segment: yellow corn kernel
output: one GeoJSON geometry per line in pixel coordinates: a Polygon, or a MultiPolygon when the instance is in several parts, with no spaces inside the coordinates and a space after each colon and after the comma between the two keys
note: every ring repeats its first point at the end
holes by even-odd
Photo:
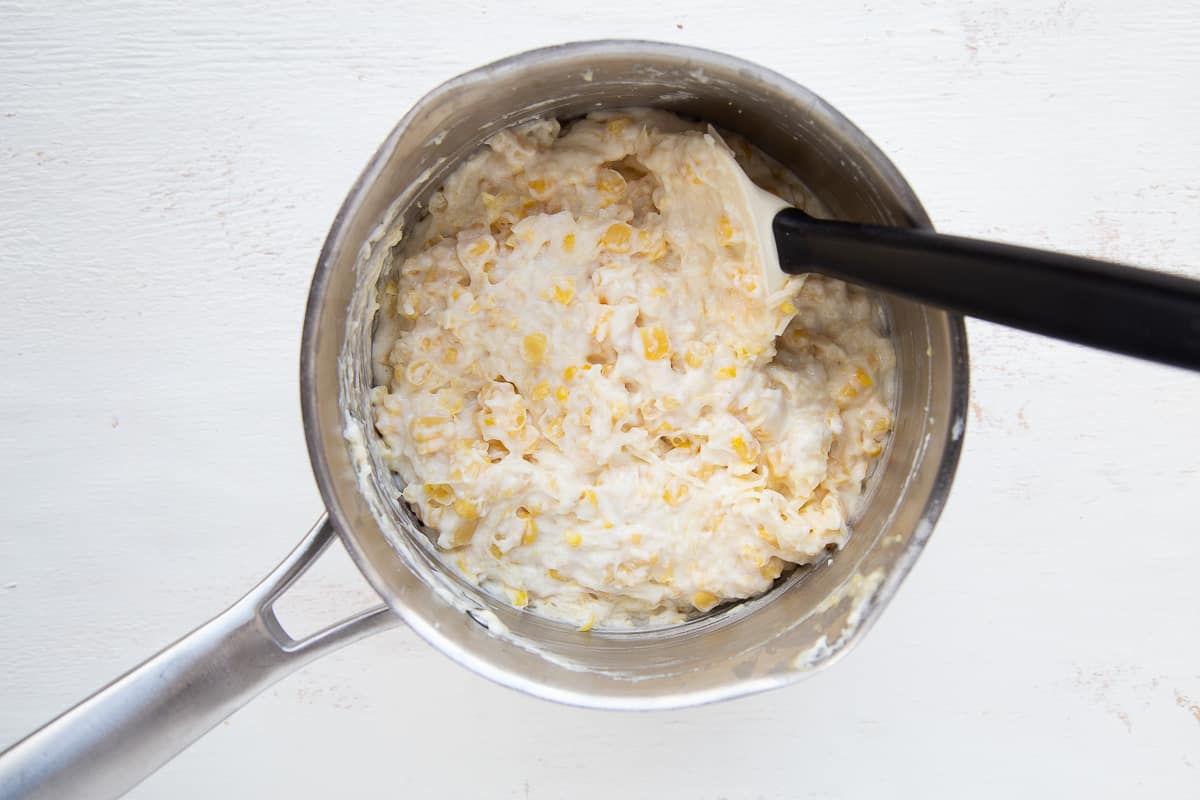
{"type": "Polygon", "coordinates": [[[555,390],[555,398],[561,403],[565,403],[569,396],[569,390],[565,386],[561,385],[555,390]]]}
{"type": "Polygon", "coordinates": [[[563,250],[568,253],[573,251],[575,244],[575,234],[569,233],[564,236],[562,243],[563,250]]]}
{"type": "Polygon", "coordinates": [[[731,445],[736,454],[745,462],[753,462],[750,449],[745,440],[742,436],[736,436],[731,441],[731,445]]]}
{"type": "Polygon", "coordinates": [[[577,630],[580,632],[588,632],[593,628],[595,620],[595,616],[594,613],[589,615],[589,619],[586,623],[580,626],[577,630]]]}
{"type": "Polygon", "coordinates": [[[721,216],[718,222],[718,227],[721,241],[728,242],[732,240],[734,231],[729,218],[725,216],[721,216]]]}
{"type": "Polygon", "coordinates": [[[480,239],[470,246],[467,252],[476,257],[484,255],[488,251],[489,247],[488,243],[486,239],[480,239]]]}
{"type": "Polygon", "coordinates": [[[838,397],[848,400],[856,397],[858,393],[857,389],[852,384],[846,384],[838,393],[838,397]]]}
{"type": "Polygon", "coordinates": [[[612,522],[606,519],[603,522],[603,527],[606,529],[612,529],[614,526],[612,522]]]}
{"type": "Polygon", "coordinates": [[[760,573],[765,579],[773,581],[778,578],[781,574],[785,565],[784,561],[778,557],[772,556],[768,562],[760,568],[760,573]]]}
{"type": "Polygon", "coordinates": [[[503,558],[503,553],[494,542],[489,545],[489,551],[493,557],[499,560],[503,558]]]}
{"type": "Polygon", "coordinates": [[[601,373],[603,377],[607,377],[611,376],[614,368],[614,364],[606,364],[601,367],[601,373]]]}
{"type": "Polygon", "coordinates": [[[567,582],[570,580],[564,576],[555,569],[552,568],[548,570],[548,576],[554,580],[562,582],[567,582]]]}
{"type": "Polygon", "coordinates": [[[483,421],[485,426],[494,426],[496,423],[494,417],[489,414],[485,416],[483,421]]]}
{"type": "Polygon", "coordinates": [[[415,386],[420,386],[430,377],[433,367],[431,363],[424,361],[417,361],[410,365],[407,370],[407,379],[415,386]]]}
{"type": "Polygon", "coordinates": [[[546,185],[545,179],[538,179],[530,180],[527,185],[529,189],[536,193],[541,193],[545,191],[546,185]]]}
{"type": "Polygon", "coordinates": [[[779,545],[776,536],[772,533],[766,530],[765,526],[760,525],[758,528],[758,534],[761,539],[769,544],[773,547],[778,547],[779,545]]]}
{"type": "Polygon", "coordinates": [[[468,308],[468,313],[475,314],[481,309],[478,303],[472,303],[468,308]]]}
{"type": "Polygon", "coordinates": [[[651,328],[639,328],[645,357],[649,360],[659,360],[669,355],[670,345],[668,335],[660,324],[655,324],[651,328]]]}
{"type": "Polygon", "coordinates": [[[553,289],[553,296],[555,301],[565,306],[569,305],[573,299],[575,294],[573,282],[565,286],[555,285],[553,289]]]}
{"type": "Polygon", "coordinates": [[[564,435],[563,422],[562,418],[556,418],[549,421],[545,426],[545,433],[549,438],[554,439],[560,438],[564,435]]]}
{"type": "Polygon", "coordinates": [[[792,301],[785,301],[778,307],[778,311],[785,316],[791,316],[798,312],[792,301]]]}
{"type": "Polygon", "coordinates": [[[640,545],[642,541],[642,537],[640,533],[632,533],[631,536],[631,543],[635,545],[640,545]]]}
{"type": "Polygon", "coordinates": [[[540,381],[534,388],[532,393],[535,399],[542,400],[549,396],[551,391],[549,383],[546,381],[540,381]]]}
{"type": "Polygon", "coordinates": [[[720,600],[718,596],[705,590],[701,590],[694,593],[691,599],[692,605],[698,610],[704,612],[710,610],[718,604],[720,600]]]}
{"type": "Polygon", "coordinates": [[[632,229],[627,223],[619,222],[609,226],[601,239],[601,243],[605,250],[616,253],[627,253],[631,249],[632,229]]]}
{"type": "Polygon", "coordinates": [[[564,533],[564,540],[570,547],[575,548],[579,547],[582,542],[582,536],[577,531],[569,530],[564,533]]]}
{"type": "Polygon", "coordinates": [[[735,378],[737,374],[736,367],[731,366],[723,368],[717,372],[716,376],[718,380],[725,380],[735,378]]]}
{"type": "Polygon", "coordinates": [[[586,489],[582,491],[580,499],[585,500],[591,504],[594,508],[598,507],[597,497],[593,489],[586,489]]]}
{"type": "Polygon", "coordinates": [[[541,333],[534,333],[526,336],[523,341],[522,346],[522,355],[526,362],[534,366],[540,365],[544,359],[548,344],[547,337],[541,333]]]}
{"type": "Polygon", "coordinates": [[[449,505],[453,499],[453,490],[446,484],[434,484],[426,483],[424,487],[426,494],[433,503],[440,505],[449,505]]]}
{"type": "Polygon", "coordinates": [[[607,124],[606,127],[609,133],[616,135],[621,133],[629,124],[631,120],[623,117],[610,120],[607,124]]]}
{"type": "Polygon", "coordinates": [[[535,521],[531,516],[525,520],[525,529],[522,536],[521,545],[531,545],[536,541],[538,534],[538,529],[535,521]]]}
{"type": "Polygon", "coordinates": [[[887,432],[890,428],[890,423],[886,417],[880,417],[872,424],[871,429],[876,432],[887,432]]]}
{"type": "Polygon", "coordinates": [[[467,559],[460,557],[458,560],[458,571],[462,572],[463,577],[466,577],[469,581],[474,583],[475,577],[467,568],[467,559]]]}
{"type": "Polygon", "coordinates": [[[519,608],[523,608],[528,605],[529,598],[526,590],[520,589],[521,590],[516,590],[513,596],[513,605],[519,608]]]}
{"type": "Polygon", "coordinates": [[[667,440],[674,448],[683,448],[690,449],[692,446],[692,441],[688,436],[682,435],[668,437],[667,440]]]}
{"type": "Polygon", "coordinates": [[[449,365],[456,364],[458,357],[458,351],[454,348],[448,348],[444,354],[444,362],[449,365]]]}
{"type": "Polygon", "coordinates": [[[869,374],[864,369],[860,368],[855,373],[856,380],[864,387],[868,387],[872,386],[873,382],[869,374]]]}
{"type": "Polygon", "coordinates": [[[666,297],[668,293],[666,289],[660,286],[653,289],[651,295],[655,297],[666,297]]]}
{"type": "Polygon", "coordinates": [[[569,381],[575,378],[578,371],[578,367],[574,366],[568,366],[564,371],[564,381],[569,381]]]}
{"type": "Polygon", "coordinates": [[[438,402],[441,407],[453,416],[462,410],[463,406],[462,398],[448,392],[440,392],[438,395],[438,402]]]}
{"type": "Polygon", "coordinates": [[[672,493],[670,487],[664,490],[663,495],[663,499],[668,505],[675,506],[689,495],[689,487],[685,484],[679,484],[676,491],[672,493]]]}
{"type": "Polygon", "coordinates": [[[469,520],[478,518],[478,511],[475,505],[466,499],[459,498],[455,500],[453,505],[455,513],[461,518],[465,520],[469,520]]]}
{"type": "Polygon", "coordinates": [[[693,348],[689,348],[686,354],[685,359],[687,365],[693,368],[699,368],[704,364],[705,356],[699,349],[693,348]]]}

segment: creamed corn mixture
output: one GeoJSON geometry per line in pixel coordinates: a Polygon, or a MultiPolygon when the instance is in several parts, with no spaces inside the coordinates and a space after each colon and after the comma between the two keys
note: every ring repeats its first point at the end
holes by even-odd
{"type": "MultiPolygon", "coordinates": [[[[713,149],[727,146],[714,131],[660,111],[601,112],[563,128],[556,120],[540,121],[500,133],[445,181],[383,293],[373,403],[386,462],[407,484],[402,496],[434,531],[445,559],[467,578],[514,604],[587,628],[676,623],[728,600],[759,595],[792,563],[804,563],[847,538],[846,520],[859,500],[865,475],[891,429],[889,390],[894,354],[868,297],[832,279],[792,277],[776,295],[766,296],[757,249],[746,242],[750,211],[726,204],[737,195],[714,178],[713,149]]],[[[750,175],[800,206],[812,203],[797,183],[739,141],[733,144],[750,175]]]]}

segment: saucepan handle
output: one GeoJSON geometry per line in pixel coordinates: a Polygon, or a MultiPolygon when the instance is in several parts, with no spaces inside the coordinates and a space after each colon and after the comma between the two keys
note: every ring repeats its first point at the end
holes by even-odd
{"type": "Polygon", "coordinates": [[[374,607],[298,641],[287,634],[274,613],[274,602],[311,566],[336,535],[327,517],[322,518],[278,567],[236,604],[0,754],[0,798],[91,798],[97,800],[119,797],[270,685],[321,655],[400,622],[386,606],[374,607]]]}

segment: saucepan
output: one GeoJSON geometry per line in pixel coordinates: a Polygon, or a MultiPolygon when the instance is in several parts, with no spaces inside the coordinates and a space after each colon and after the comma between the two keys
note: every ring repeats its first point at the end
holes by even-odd
{"type": "Polygon", "coordinates": [[[597,41],[534,50],[475,70],[437,87],[404,116],[369,162],[335,218],[315,269],[302,334],[300,394],[309,455],[327,512],[294,551],[252,591],[224,612],[0,755],[0,797],[114,797],[127,790],[272,683],[324,653],[402,621],[455,661],[502,685],[562,703],[606,709],[662,709],[710,702],[783,686],[831,664],[870,628],[921,552],[947,499],[964,433],[968,367],[962,317],[897,298],[880,298],[897,356],[895,429],[873,473],[846,547],[785,577],[768,593],[677,626],[648,630],[579,630],[499,602],[443,567],[418,519],[396,499],[396,481],[376,456],[367,391],[371,384],[371,335],[378,287],[397,243],[392,231],[421,215],[425,200],[452,169],[496,131],[538,117],[574,118],[601,108],[644,106],[663,108],[740,134],[801,176],[837,219],[928,229],[931,221],[898,171],[866,136],[821,98],[779,74],[728,55],[674,45],[633,41],[597,41]],[[336,537],[385,603],[304,639],[289,637],[273,612],[275,602],[336,537]]]}

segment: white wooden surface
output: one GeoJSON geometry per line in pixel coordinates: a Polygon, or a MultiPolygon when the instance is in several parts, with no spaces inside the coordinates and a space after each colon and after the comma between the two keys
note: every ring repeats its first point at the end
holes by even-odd
{"type": "MultiPolygon", "coordinates": [[[[623,35],[697,44],[752,58],[808,84],[850,116],[896,160],[941,228],[1200,274],[1200,20],[1194,3],[713,2],[462,2],[76,5],[0,2],[0,479],[0,745],[13,740],[232,601],[292,545],[320,511],[301,436],[296,387],[298,334],[311,268],[333,213],[364,162],[401,113],[438,81],[509,52],[572,39],[623,35]]],[[[972,323],[972,419],[953,498],[933,541],[894,604],[860,648],[832,671],[790,689],[712,707],[639,716],[584,712],[526,698],[473,677],[402,629],[352,647],[279,684],[136,790],[134,798],[433,796],[444,798],[771,798],[1087,796],[1197,797],[1200,788],[1200,539],[1197,519],[1200,377],[972,323]]],[[[330,619],[371,597],[341,554],[321,567],[295,604],[312,619],[330,619]]]]}

